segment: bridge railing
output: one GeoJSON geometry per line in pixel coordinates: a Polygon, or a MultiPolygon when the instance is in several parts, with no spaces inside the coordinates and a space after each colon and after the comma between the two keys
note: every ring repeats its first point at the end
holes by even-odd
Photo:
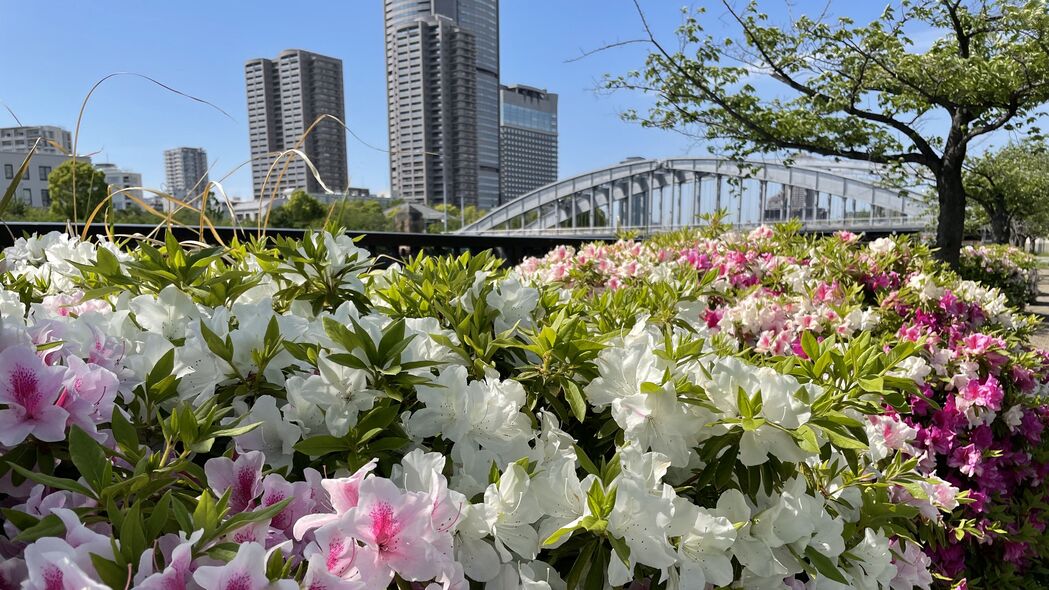
{"type": "MultiPolygon", "coordinates": [[[[857,232],[873,232],[881,234],[894,233],[920,233],[926,228],[925,220],[912,216],[881,217],[846,219],[824,219],[802,220],[793,219],[727,224],[736,229],[749,230],[764,225],[776,225],[801,221],[801,231],[822,233],[840,230],[847,230],[857,232]]],[[[700,227],[702,224],[687,224],[637,225],[610,227],[599,226],[591,227],[566,227],[520,228],[493,230],[487,230],[483,233],[461,235],[516,236],[577,236],[617,234],[621,232],[637,233],[642,235],[700,227]]]]}

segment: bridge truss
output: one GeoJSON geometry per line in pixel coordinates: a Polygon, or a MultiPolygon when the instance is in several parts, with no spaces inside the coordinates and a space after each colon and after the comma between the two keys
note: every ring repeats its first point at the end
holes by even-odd
{"type": "Polygon", "coordinates": [[[668,159],[631,159],[607,168],[564,179],[535,190],[497,208],[478,221],[459,230],[465,234],[607,235],[617,230],[633,230],[646,234],[704,224],[702,216],[718,211],[727,212],[726,222],[741,228],[799,220],[804,231],[828,231],[839,230],[912,233],[924,229],[926,206],[915,192],[884,188],[873,182],[818,169],[763,162],[735,162],[721,159],[688,157],[668,159]]]}

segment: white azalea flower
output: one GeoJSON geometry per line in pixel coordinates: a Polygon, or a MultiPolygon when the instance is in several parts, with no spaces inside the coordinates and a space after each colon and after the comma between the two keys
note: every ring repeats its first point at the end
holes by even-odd
{"type": "Polygon", "coordinates": [[[467,368],[460,366],[445,367],[433,386],[420,385],[416,388],[418,400],[426,406],[416,412],[407,420],[406,427],[413,436],[424,437],[439,435],[459,445],[476,446],[492,451],[509,463],[528,454],[527,442],[533,437],[529,418],[520,411],[525,402],[525,393],[521,384],[513,380],[499,381],[493,378],[469,382],[467,368]]]}
{"type": "Polygon", "coordinates": [[[568,586],[556,571],[543,561],[532,561],[530,562],[516,562],[503,565],[497,578],[485,585],[486,590],[565,590],[568,586]]]}
{"type": "Polygon", "coordinates": [[[361,370],[339,364],[331,361],[328,354],[322,352],[318,358],[318,374],[304,378],[299,376],[289,378],[286,384],[289,400],[298,417],[307,422],[315,422],[317,412],[323,414],[324,423],[331,436],[344,437],[357,422],[357,417],[360,412],[370,410],[379,392],[367,389],[367,373],[361,370]]]}
{"type": "MultiPolygon", "coordinates": [[[[302,431],[299,426],[290,422],[276,405],[276,399],[268,395],[259,397],[240,423],[245,425],[249,424],[260,423],[258,427],[234,438],[238,452],[243,453],[256,450],[264,453],[267,463],[275,468],[290,465],[294,451],[294,446],[301,438],[302,431]]],[[[234,405],[244,409],[244,404],[238,400],[234,405]]]]}
{"type": "Polygon", "coordinates": [[[146,294],[137,296],[130,300],[129,307],[134,312],[136,321],[145,330],[159,334],[171,340],[185,338],[187,325],[197,322],[201,316],[200,311],[190,297],[173,285],[167,285],[155,296],[146,294]]]}
{"type": "Polygon", "coordinates": [[[609,533],[622,539],[630,549],[629,562],[625,564],[618,555],[613,554],[609,561],[607,580],[613,586],[625,585],[632,580],[634,567],[639,563],[658,569],[665,569],[675,564],[677,557],[667,537],[667,532],[674,515],[674,490],[664,483],[658,494],[652,493],[643,480],[620,476],[616,483],[616,501],[608,520],[607,529],[609,533]]]}
{"type": "Polygon", "coordinates": [[[526,285],[517,277],[512,275],[507,278],[496,283],[486,297],[486,302],[489,307],[498,310],[499,314],[494,322],[497,332],[503,332],[510,329],[516,324],[521,328],[530,329],[533,325],[532,314],[539,302],[539,292],[534,288],[526,285]]]}
{"type": "Polygon", "coordinates": [[[713,420],[712,414],[693,405],[680,402],[672,382],[665,384],[657,391],[642,391],[643,383],[658,384],[663,382],[666,364],[654,354],[656,340],[652,331],[644,329],[643,323],[639,323],[624,340],[622,346],[605,349],[599,355],[597,362],[600,376],[592,381],[584,390],[589,401],[597,410],[610,405],[613,419],[622,428],[627,439],[636,442],[641,448],[666,454],[675,466],[688,465],[691,451],[699,442],[703,426],[713,420]]]}
{"type": "Polygon", "coordinates": [[[675,504],[675,513],[672,528],[684,529],[679,534],[678,544],[679,580],[676,587],[681,590],[704,590],[708,583],[717,586],[724,586],[732,583],[733,575],[730,550],[736,538],[736,530],[733,523],[727,518],[696,506],[685,500],[681,500],[675,504]]]}
{"type": "Polygon", "coordinates": [[[525,468],[514,462],[503,473],[498,482],[489,486],[484,495],[485,519],[495,541],[495,546],[504,563],[512,558],[511,551],[518,556],[528,559],[534,559],[538,553],[540,538],[533,525],[543,514],[535,495],[530,488],[530,480],[525,468]]]}

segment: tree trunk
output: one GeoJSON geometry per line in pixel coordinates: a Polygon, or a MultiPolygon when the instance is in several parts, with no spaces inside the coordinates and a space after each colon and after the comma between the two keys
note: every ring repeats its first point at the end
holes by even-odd
{"type": "Polygon", "coordinates": [[[938,250],[936,254],[937,258],[954,268],[957,268],[964,234],[966,198],[963,184],[961,163],[964,159],[964,155],[959,158],[945,158],[936,178],[936,185],[939,207],[935,245],[938,250]]]}
{"type": "Polygon", "coordinates": [[[1012,236],[1010,218],[1006,213],[1000,210],[995,210],[990,216],[990,221],[994,242],[998,244],[1010,244],[1012,236]]]}

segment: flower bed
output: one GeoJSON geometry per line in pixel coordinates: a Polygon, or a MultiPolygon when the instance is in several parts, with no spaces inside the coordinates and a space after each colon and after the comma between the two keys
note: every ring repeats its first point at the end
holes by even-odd
{"type": "Polygon", "coordinates": [[[982,244],[962,247],[959,272],[963,278],[980,282],[985,285],[998,288],[1006,297],[1011,305],[1022,309],[1026,304],[1035,302],[1039,293],[1038,284],[1038,265],[1036,257],[1018,248],[1006,245],[982,244]]]}
{"type": "Polygon", "coordinates": [[[496,588],[923,588],[961,583],[1035,587],[1049,546],[1042,536],[1046,359],[1024,343],[1032,323],[1009,309],[1002,294],[940,271],[923,249],[901,240],[861,245],[850,235],[815,241],[763,229],[746,236],[670,235],[653,241],[561,249],[509,271],[491,257],[427,258],[380,271],[348,238],[325,234],[199,250],[176,244],[90,244],[56,234],[22,240],[4,252],[0,297],[0,483],[3,487],[0,587],[261,589],[496,588]]]}

